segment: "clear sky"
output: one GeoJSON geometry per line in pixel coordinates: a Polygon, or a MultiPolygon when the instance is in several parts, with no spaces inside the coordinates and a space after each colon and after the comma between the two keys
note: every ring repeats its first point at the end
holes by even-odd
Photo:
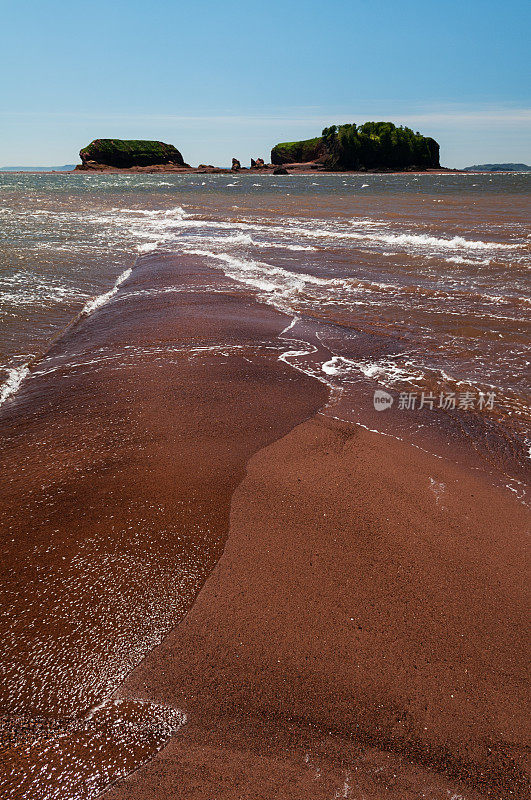
{"type": "Polygon", "coordinates": [[[0,166],[76,163],[79,149],[97,137],[162,139],[176,145],[189,163],[229,164],[233,155],[248,163],[249,156],[267,157],[275,142],[317,136],[326,124],[384,119],[406,124],[441,142],[441,164],[458,167],[490,161],[531,161],[530,42],[531,3],[519,0],[301,0],[89,0],[0,0],[1,37],[0,61],[0,166]]]}

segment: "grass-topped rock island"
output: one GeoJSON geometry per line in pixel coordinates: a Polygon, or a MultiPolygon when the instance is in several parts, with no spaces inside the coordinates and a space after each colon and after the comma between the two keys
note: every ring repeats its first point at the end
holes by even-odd
{"type": "Polygon", "coordinates": [[[81,164],[75,170],[93,171],[170,172],[228,173],[254,171],[277,174],[313,172],[380,172],[442,170],[439,160],[439,144],[433,138],[424,136],[407,127],[398,127],[391,122],[367,122],[359,126],[354,123],[330,126],[323,130],[321,136],[305,140],[279,143],[272,148],[269,164],[262,158],[251,159],[251,167],[242,167],[239,159],[233,158],[231,167],[214,166],[207,161],[194,168],[186,163],[181,153],[173,144],[152,140],[96,139],[80,151],[81,164]]]}
{"type": "Polygon", "coordinates": [[[75,169],[88,170],[104,170],[110,168],[123,169],[165,166],[169,168],[178,167],[188,167],[179,150],[172,145],[160,141],[142,140],[95,139],[88,146],[81,149],[80,154],[82,164],[75,169]]]}
{"type": "Polygon", "coordinates": [[[321,137],[301,141],[282,143],[275,146],[271,152],[271,160],[273,164],[280,165],[311,163],[316,167],[332,171],[352,171],[383,170],[388,171],[440,169],[439,154],[439,145],[433,138],[423,136],[406,127],[396,127],[392,122],[367,122],[360,126],[355,124],[333,125],[323,130],[321,137]]]}

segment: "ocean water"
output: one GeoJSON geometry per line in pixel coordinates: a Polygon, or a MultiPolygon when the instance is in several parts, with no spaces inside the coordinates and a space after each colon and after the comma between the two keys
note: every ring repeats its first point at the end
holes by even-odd
{"type": "MultiPolygon", "coordinates": [[[[3,175],[0,185],[0,403],[14,394],[33,362],[80,312],[88,313],[111,299],[140,254],[156,251],[198,255],[233,280],[241,290],[288,315],[291,342],[283,359],[331,385],[338,415],[359,421],[371,406],[373,389],[392,393],[397,410],[400,396],[412,394],[417,409],[425,392],[424,410],[433,410],[426,424],[439,424],[444,405],[454,401],[473,437],[484,437],[485,420],[493,421],[511,440],[509,450],[525,452],[527,444],[529,367],[530,175],[518,174],[271,176],[267,175],[3,175]],[[317,324],[318,347],[304,329],[308,323],[317,324]]],[[[418,418],[403,407],[402,424],[418,423],[418,418]]]]}

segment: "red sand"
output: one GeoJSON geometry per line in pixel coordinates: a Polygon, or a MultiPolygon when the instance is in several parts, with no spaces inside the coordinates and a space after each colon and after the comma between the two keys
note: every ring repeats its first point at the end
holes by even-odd
{"type": "Polygon", "coordinates": [[[117,695],[124,698],[146,698],[184,708],[190,723],[151,762],[106,794],[108,800],[156,798],[224,799],[365,797],[370,798],[524,797],[526,653],[521,639],[525,624],[524,563],[525,510],[510,495],[440,459],[392,439],[317,417],[255,455],[233,497],[230,535],[222,557],[184,621],[132,673],[117,695]]]}
{"type": "Polygon", "coordinates": [[[77,797],[83,783],[87,797],[108,783],[107,777],[133,769],[160,745],[160,737],[135,733],[136,704],[125,728],[112,729],[100,715],[85,724],[88,710],[106,700],[135,665],[180,620],[220,557],[228,531],[231,497],[252,454],[313,414],[326,399],[326,388],[277,359],[283,348],[277,337],[286,324],[286,317],[236,291],[234,284],[196,258],[157,257],[140,259],[115,301],[78,320],[53,346],[12,400],[3,405],[0,426],[2,564],[0,570],[4,613],[0,620],[2,645],[1,726],[24,734],[4,751],[0,737],[0,784],[11,799],[42,800],[77,797]],[[86,774],[94,773],[89,789],[86,774]]]}
{"type": "MultiPolygon", "coordinates": [[[[3,706],[7,712],[49,717],[68,716],[83,725],[87,709],[110,695],[127,700],[150,700],[184,710],[189,719],[167,746],[105,795],[107,799],[258,800],[283,799],[434,800],[524,797],[525,687],[524,509],[510,493],[493,487],[480,475],[393,439],[317,416],[305,422],[326,401],[326,388],[278,361],[278,336],[287,319],[253,300],[199,260],[156,256],[141,260],[120,290],[125,296],[77,323],[55,345],[3,412],[5,469],[0,508],[6,532],[2,563],[13,619],[7,619],[3,706]],[[224,357],[189,359],[189,347],[235,345],[224,357]],[[187,591],[175,585],[177,568],[186,570],[187,591]],[[157,648],[149,644],[182,618],[157,648]],[[175,285],[184,290],[177,295],[155,291],[175,285]],[[121,676],[134,667],[120,689],[121,676]]],[[[9,794],[33,800],[90,796],[79,784],[94,763],[94,786],[143,760],[133,752],[139,741],[112,742],[99,730],[89,733],[89,746],[77,735],[52,743],[63,774],[48,779],[50,752],[18,751],[0,759],[4,777],[25,769],[36,790],[9,794]]]]}

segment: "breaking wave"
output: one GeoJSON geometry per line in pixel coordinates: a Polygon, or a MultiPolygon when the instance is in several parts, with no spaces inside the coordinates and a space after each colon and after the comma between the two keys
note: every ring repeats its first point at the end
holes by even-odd
{"type": "Polygon", "coordinates": [[[0,405],[2,405],[6,400],[17,392],[21,384],[29,373],[29,366],[27,363],[19,367],[9,369],[7,379],[0,387],[0,405]]]}
{"type": "Polygon", "coordinates": [[[96,297],[86,302],[81,311],[81,314],[88,315],[108,302],[117,292],[120,286],[131,274],[132,271],[130,267],[120,275],[116,281],[112,289],[107,292],[96,297]]]}

